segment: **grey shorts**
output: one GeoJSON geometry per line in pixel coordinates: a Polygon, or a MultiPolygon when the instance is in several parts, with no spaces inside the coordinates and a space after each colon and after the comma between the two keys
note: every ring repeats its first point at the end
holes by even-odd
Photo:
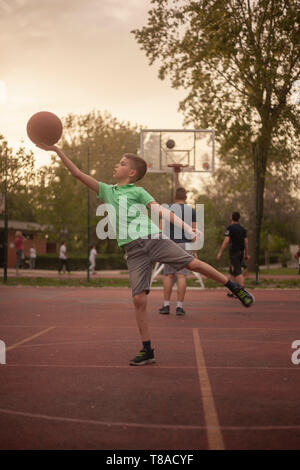
{"type": "MultiPolygon", "coordinates": [[[[174,266],[169,264],[165,264],[164,267],[163,274],[165,275],[178,274],[182,275],[187,276],[190,274],[190,270],[183,268],[179,270],[176,270],[174,266]]],[[[192,255],[192,251],[188,250],[185,249],[185,243],[176,243],[176,245],[177,245],[184,249],[187,253],[192,255]]]]}
{"type": "Polygon", "coordinates": [[[124,247],[128,266],[132,291],[133,296],[138,294],[144,291],[148,294],[150,290],[151,277],[152,273],[152,266],[154,262],[159,262],[173,266],[177,272],[192,261],[194,257],[170,239],[163,238],[161,233],[158,238],[153,239],[149,238],[145,239],[141,238],[135,240],[124,247]]]}

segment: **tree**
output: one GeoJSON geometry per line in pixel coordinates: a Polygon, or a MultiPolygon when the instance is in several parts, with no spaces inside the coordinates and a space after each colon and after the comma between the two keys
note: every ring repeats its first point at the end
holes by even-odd
{"type": "MultiPolygon", "coordinates": [[[[162,80],[168,76],[173,88],[184,87],[189,93],[179,105],[185,116],[185,124],[193,123],[195,127],[212,127],[216,129],[221,158],[233,166],[240,161],[250,164],[257,200],[257,213],[258,239],[261,231],[264,209],[264,196],[266,175],[280,154],[282,164],[286,165],[298,158],[300,122],[299,115],[299,103],[290,101],[293,85],[300,77],[300,1],[274,0],[170,0],[152,0],[153,8],[148,12],[148,25],[134,30],[133,34],[149,59],[150,66],[156,61],[160,61],[159,76],[162,80]]],[[[253,248],[254,231],[250,233],[253,248]]],[[[251,217],[254,218],[254,203],[251,217]]]]}
{"type": "MultiPolygon", "coordinates": [[[[244,166],[244,173],[238,168],[233,169],[228,165],[222,164],[203,188],[203,192],[198,195],[196,202],[205,204],[205,241],[203,250],[200,255],[202,259],[209,260],[209,264],[216,264],[216,253],[224,238],[225,227],[229,224],[230,215],[234,211],[240,212],[242,225],[249,231],[253,222],[251,218],[252,196],[251,188],[248,183],[248,174],[249,168],[244,166]]],[[[261,234],[260,258],[271,251],[276,252],[276,256],[291,244],[297,244],[300,230],[300,200],[291,194],[294,181],[288,170],[282,171],[267,175],[265,190],[265,208],[261,234]]],[[[221,262],[226,264],[225,257],[221,262]]]]}
{"type": "Polygon", "coordinates": [[[34,156],[33,152],[26,152],[25,148],[21,147],[15,152],[9,147],[4,137],[0,134],[0,188],[4,194],[4,188],[6,171],[5,167],[7,161],[7,191],[8,215],[10,220],[27,221],[34,222],[36,219],[35,209],[32,203],[32,195],[35,190],[36,176],[34,165],[34,156]]]}

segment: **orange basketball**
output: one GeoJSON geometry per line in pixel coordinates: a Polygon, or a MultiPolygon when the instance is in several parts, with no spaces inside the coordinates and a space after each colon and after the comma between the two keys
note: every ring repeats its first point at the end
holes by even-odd
{"type": "Polygon", "coordinates": [[[30,118],[27,124],[27,134],[31,141],[36,144],[41,143],[48,145],[53,145],[58,142],[61,137],[63,129],[62,123],[60,119],[54,114],[50,112],[43,111],[35,114],[30,118]]]}

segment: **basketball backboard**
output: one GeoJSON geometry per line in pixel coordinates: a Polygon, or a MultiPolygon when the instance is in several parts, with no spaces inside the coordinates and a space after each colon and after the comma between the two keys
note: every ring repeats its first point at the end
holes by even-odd
{"type": "Polygon", "coordinates": [[[215,134],[213,129],[176,130],[164,129],[142,129],[140,135],[140,155],[147,163],[149,172],[170,172],[174,171],[170,165],[179,164],[182,172],[214,172],[215,134]]]}

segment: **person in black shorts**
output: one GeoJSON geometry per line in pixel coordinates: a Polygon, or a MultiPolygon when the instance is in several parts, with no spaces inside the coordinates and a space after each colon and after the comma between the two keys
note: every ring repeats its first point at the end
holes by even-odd
{"type": "MultiPolygon", "coordinates": [[[[244,287],[244,276],[242,272],[243,263],[249,259],[248,252],[248,243],[247,232],[245,228],[239,223],[240,216],[239,212],[233,212],[230,219],[231,224],[226,228],[225,234],[225,238],[216,259],[220,260],[222,256],[224,250],[229,244],[230,270],[229,268],[230,276],[230,280],[237,282],[244,287]]],[[[227,295],[234,298],[234,294],[228,293],[227,295]]]]}

